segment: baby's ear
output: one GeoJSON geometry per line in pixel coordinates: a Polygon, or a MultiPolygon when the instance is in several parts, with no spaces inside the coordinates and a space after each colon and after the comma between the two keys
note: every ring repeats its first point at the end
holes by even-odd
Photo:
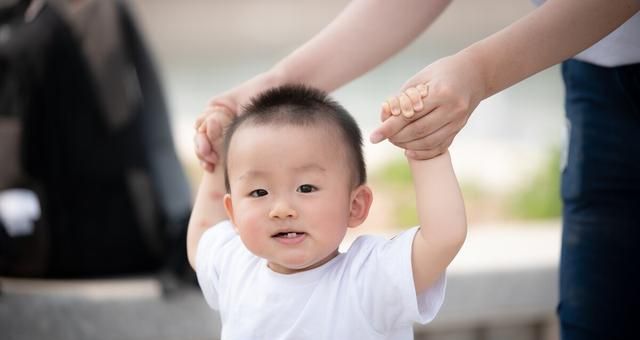
{"type": "Polygon", "coordinates": [[[351,194],[349,223],[348,227],[353,228],[357,227],[365,221],[367,217],[372,203],[373,197],[372,191],[367,185],[363,184],[354,189],[351,194]]]}
{"type": "Polygon", "coordinates": [[[231,197],[232,196],[228,193],[224,195],[223,201],[224,207],[228,217],[231,221],[235,228],[235,225],[236,227],[233,211],[233,205],[231,197]]]}

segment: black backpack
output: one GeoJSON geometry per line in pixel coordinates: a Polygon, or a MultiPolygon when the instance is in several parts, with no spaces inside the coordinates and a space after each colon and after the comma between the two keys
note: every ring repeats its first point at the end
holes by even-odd
{"type": "Polygon", "coordinates": [[[187,225],[191,207],[191,195],[189,186],[174,149],[166,107],[157,73],[129,9],[123,1],[87,0],[75,9],[65,0],[16,0],[4,2],[0,8],[0,194],[21,188],[36,195],[40,206],[40,214],[30,234],[13,236],[0,224],[0,276],[57,277],[96,277],[151,272],[170,267],[178,271],[187,271],[185,243],[187,225]]]}

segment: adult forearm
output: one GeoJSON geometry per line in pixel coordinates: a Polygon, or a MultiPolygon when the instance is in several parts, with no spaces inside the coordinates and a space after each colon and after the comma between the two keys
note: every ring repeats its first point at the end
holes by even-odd
{"type": "Polygon", "coordinates": [[[640,9],[640,0],[548,0],[545,4],[506,28],[460,52],[464,56],[472,63],[477,63],[482,71],[485,82],[485,98],[502,90],[536,73],[573,56],[592,45],[620,26],[640,9]]]}
{"type": "Polygon", "coordinates": [[[398,1],[376,0],[353,0],[334,21],[314,37],[276,65],[271,71],[285,82],[303,82],[327,91],[331,91],[356,78],[382,62],[406,46],[428,27],[446,7],[451,0],[406,0],[398,1]]]}

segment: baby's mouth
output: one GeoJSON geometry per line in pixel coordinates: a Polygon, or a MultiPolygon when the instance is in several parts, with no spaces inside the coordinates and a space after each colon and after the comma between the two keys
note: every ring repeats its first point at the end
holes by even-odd
{"type": "Polygon", "coordinates": [[[274,234],[274,235],[271,236],[275,238],[279,238],[292,239],[301,236],[302,236],[306,233],[302,232],[293,232],[289,231],[291,232],[282,232],[274,234]]]}

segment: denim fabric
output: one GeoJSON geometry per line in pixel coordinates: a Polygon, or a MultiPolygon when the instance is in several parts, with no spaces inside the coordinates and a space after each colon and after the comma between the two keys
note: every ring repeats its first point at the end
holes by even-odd
{"type": "Polygon", "coordinates": [[[640,304],[640,64],[606,68],[575,60],[563,62],[562,71],[566,88],[566,108],[569,131],[569,139],[567,163],[562,175],[563,227],[560,273],[560,302],[558,308],[563,340],[605,339],[630,338],[640,339],[640,335],[628,337],[631,331],[640,332],[640,328],[635,326],[640,304]]]}

